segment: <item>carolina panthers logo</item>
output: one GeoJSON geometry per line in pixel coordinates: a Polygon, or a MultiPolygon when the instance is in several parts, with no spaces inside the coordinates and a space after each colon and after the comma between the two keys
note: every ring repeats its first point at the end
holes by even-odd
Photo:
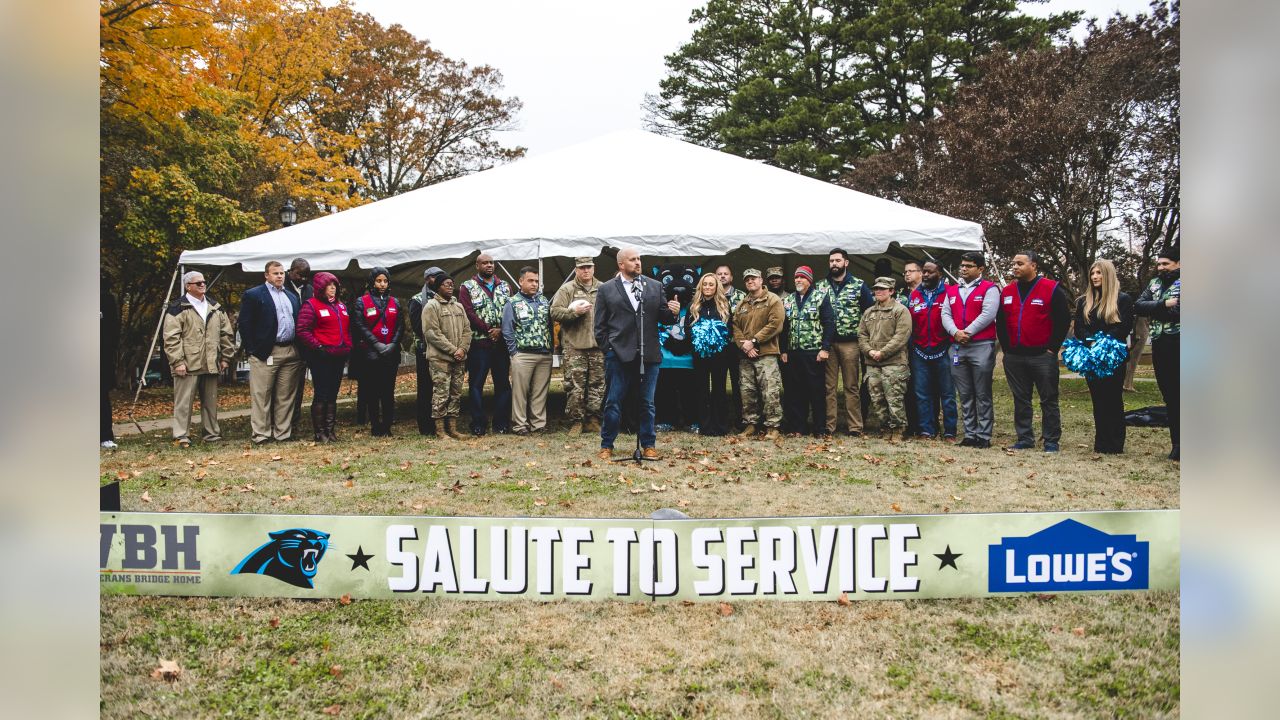
{"type": "Polygon", "coordinates": [[[299,587],[310,589],[314,587],[312,580],[316,574],[318,565],[328,548],[329,534],[312,529],[292,528],[269,533],[271,541],[262,545],[247,556],[232,570],[230,574],[258,574],[267,575],[299,587]]]}

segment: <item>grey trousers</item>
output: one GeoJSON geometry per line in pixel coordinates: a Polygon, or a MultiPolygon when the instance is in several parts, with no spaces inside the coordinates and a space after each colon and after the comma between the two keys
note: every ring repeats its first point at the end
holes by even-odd
{"type": "Polygon", "coordinates": [[[995,361],[995,340],[953,345],[951,349],[952,363],[950,368],[954,386],[960,399],[964,433],[966,439],[990,440],[993,432],[994,414],[992,395],[992,386],[995,361]]]}
{"type": "Polygon", "coordinates": [[[198,393],[201,404],[201,417],[204,434],[204,439],[220,438],[220,430],[217,418],[218,375],[210,373],[195,375],[173,376],[174,392],[174,413],[173,436],[175,440],[188,437],[193,401],[198,393]]]}
{"type": "Polygon", "coordinates": [[[1033,423],[1032,392],[1033,386],[1039,395],[1042,418],[1042,436],[1046,443],[1059,443],[1061,438],[1061,425],[1059,405],[1059,380],[1058,359],[1056,355],[1047,352],[1032,356],[1026,356],[1004,353],[1003,365],[1014,402],[1014,422],[1018,441],[1035,446],[1036,441],[1033,423]]]}

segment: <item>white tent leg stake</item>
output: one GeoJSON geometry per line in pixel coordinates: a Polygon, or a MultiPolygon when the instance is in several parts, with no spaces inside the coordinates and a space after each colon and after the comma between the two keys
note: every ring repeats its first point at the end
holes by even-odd
{"type": "Polygon", "coordinates": [[[129,419],[134,422],[140,434],[144,434],[142,428],[135,418],[134,414],[141,390],[146,384],[146,373],[149,366],[151,357],[160,334],[169,299],[172,295],[174,284],[178,279],[182,266],[180,265],[175,270],[166,292],[166,296],[161,308],[160,316],[151,342],[145,356],[139,383],[129,413],[129,419]]]}

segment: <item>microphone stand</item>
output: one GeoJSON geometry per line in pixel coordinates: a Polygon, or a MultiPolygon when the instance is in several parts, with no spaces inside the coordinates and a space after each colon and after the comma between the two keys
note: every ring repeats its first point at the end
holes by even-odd
{"type": "Polygon", "coordinates": [[[646,411],[644,407],[645,403],[643,389],[645,375],[644,338],[645,317],[644,306],[644,277],[642,273],[636,277],[635,282],[640,283],[641,291],[641,296],[636,309],[638,338],[638,383],[637,387],[639,399],[636,409],[636,415],[635,419],[637,424],[636,445],[632,457],[618,460],[620,462],[634,461],[638,465],[642,465],[644,460],[640,437],[640,432],[643,425],[642,414],[646,411]]]}

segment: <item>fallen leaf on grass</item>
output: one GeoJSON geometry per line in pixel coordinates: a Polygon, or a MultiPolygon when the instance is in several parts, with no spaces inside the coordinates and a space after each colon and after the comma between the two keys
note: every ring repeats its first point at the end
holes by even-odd
{"type": "Polygon", "coordinates": [[[281,496],[280,495],[279,500],[287,502],[287,501],[291,501],[295,499],[294,496],[286,494],[286,495],[281,496]]]}
{"type": "Polygon", "coordinates": [[[564,684],[557,678],[550,678],[550,684],[558,690],[564,690],[564,684]]]}
{"type": "Polygon", "coordinates": [[[841,606],[849,606],[852,604],[848,597],[847,592],[842,592],[837,600],[837,604],[841,606]]]}
{"type": "Polygon", "coordinates": [[[481,473],[480,473],[476,471],[473,471],[469,472],[468,477],[472,479],[477,479],[481,477],[481,473]]]}
{"type": "Polygon", "coordinates": [[[201,469],[196,472],[194,477],[197,481],[202,480],[207,476],[207,470],[201,469]]]}
{"type": "Polygon", "coordinates": [[[256,487],[252,484],[245,484],[243,487],[237,488],[239,492],[252,492],[256,491],[256,487]]]}
{"type": "Polygon", "coordinates": [[[943,456],[939,459],[944,463],[955,463],[955,458],[950,456],[943,456]]]}
{"type": "Polygon", "coordinates": [[[339,599],[340,605],[347,606],[352,603],[352,599],[350,594],[343,594],[339,599]]]}
{"type": "Polygon", "coordinates": [[[343,670],[342,665],[330,665],[329,672],[333,677],[341,677],[343,670]]]}
{"type": "Polygon", "coordinates": [[[1082,627],[1072,627],[1072,633],[1077,636],[1085,636],[1085,629],[1082,627]]]}
{"type": "Polygon", "coordinates": [[[341,712],[341,706],[338,704],[333,704],[322,709],[322,713],[335,716],[341,712]]]}
{"type": "Polygon", "coordinates": [[[1033,472],[1028,473],[1026,477],[1028,480],[1032,479],[1036,477],[1037,473],[1036,471],[1031,471],[1033,472]]]}
{"type": "Polygon", "coordinates": [[[892,510],[896,512],[901,513],[902,511],[901,507],[899,503],[892,503],[890,506],[892,510]]]}
{"type": "Polygon", "coordinates": [[[321,464],[326,466],[332,464],[332,460],[330,458],[326,457],[321,459],[321,464]]]}
{"type": "Polygon", "coordinates": [[[384,472],[377,472],[375,475],[380,478],[386,478],[387,474],[384,472]]]}
{"type": "Polygon", "coordinates": [[[588,459],[579,464],[583,467],[592,467],[594,462],[590,459],[588,459]]]}
{"type": "Polygon", "coordinates": [[[412,510],[421,511],[425,508],[424,504],[416,503],[411,505],[412,510]]]}
{"type": "Polygon", "coordinates": [[[348,488],[353,488],[354,486],[354,480],[350,479],[349,479],[344,482],[344,486],[348,488]]]}
{"type": "Polygon", "coordinates": [[[160,659],[158,667],[152,670],[150,676],[154,679],[162,679],[168,681],[176,681],[181,675],[183,670],[176,661],[163,659],[160,659]]]}
{"type": "Polygon", "coordinates": [[[278,628],[281,623],[280,617],[272,617],[269,622],[270,628],[278,628]]]}
{"type": "Polygon", "coordinates": [[[288,664],[292,666],[296,666],[298,663],[297,657],[292,656],[287,659],[288,664]]]}
{"type": "Polygon", "coordinates": [[[446,489],[453,492],[456,494],[463,494],[463,486],[460,481],[456,481],[453,485],[446,489]]]}
{"type": "Polygon", "coordinates": [[[732,605],[724,602],[719,602],[718,609],[719,615],[723,617],[727,617],[734,614],[734,609],[732,605]]]}
{"type": "Polygon", "coordinates": [[[241,456],[244,457],[250,457],[252,453],[248,450],[245,450],[247,451],[242,452],[241,456]]]}
{"type": "Polygon", "coordinates": [[[533,504],[538,507],[544,507],[548,504],[547,501],[541,498],[534,498],[533,504]]]}
{"type": "Polygon", "coordinates": [[[686,500],[680,500],[677,502],[677,506],[682,508],[686,508],[689,506],[689,502],[686,500]]]}
{"type": "Polygon", "coordinates": [[[650,489],[655,492],[663,492],[668,488],[664,485],[660,486],[651,483],[650,489]]]}
{"type": "Polygon", "coordinates": [[[408,470],[413,464],[409,461],[405,461],[399,465],[399,468],[403,470],[408,470]]]}
{"type": "Polygon", "coordinates": [[[348,462],[344,462],[340,467],[341,470],[348,470],[350,467],[350,463],[348,462]]]}
{"type": "Polygon", "coordinates": [[[869,454],[864,454],[862,457],[864,460],[874,465],[877,465],[883,463],[883,458],[869,454]]]}
{"type": "Polygon", "coordinates": [[[152,500],[148,492],[144,491],[141,496],[141,500],[146,503],[150,503],[152,500]]]}
{"type": "Polygon", "coordinates": [[[274,462],[283,460],[283,457],[279,455],[274,455],[271,457],[271,461],[274,462]]]}
{"type": "Polygon", "coordinates": [[[963,500],[964,499],[960,496],[955,495],[951,495],[951,499],[958,502],[963,500]]]}
{"type": "Polygon", "coordinates": [[[630,491],[631,494],[640,494],[648,491],[642,488],[632,488],[630,491]]]}
{"type": "Polygon", "coordinates": [[[117,472],[116,476],[118,480],[123,481],[130,479],[130,474],[126,471],[122,470],[117,472]]]}
{"type": "Polygon", "coordinates": [[[686,607],[691,607],[697,604],[690,600],[682,600],[679,605],[686,607]]]}

